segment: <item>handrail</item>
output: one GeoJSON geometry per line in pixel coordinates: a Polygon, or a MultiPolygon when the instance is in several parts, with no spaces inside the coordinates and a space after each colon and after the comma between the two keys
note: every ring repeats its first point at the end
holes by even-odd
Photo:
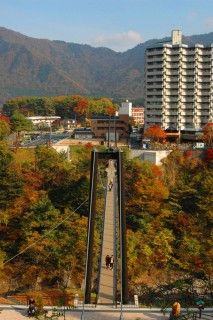
{"type": "MultiPolygon", "coordinates": [[[[96,304],[97,304],[99,296],[100,282],[100,278],[102,262],[102,256],[103,246],[104,232],[102,232],[101,243],[100,258],[99,265],[98,280],[97,291],[98,293],[96,299],[96,304]]],[[[104,213],[102,227],[103,227],[105,223],[105,219],[106,205],[107,192],[107,188],[105,188],[104,207],[104,213]]],[[[104,228],[103,229],[104,231],[104,228]]]]}
{"type": "MultiPolygon", "coordinates": [[[[85,301],[86,297],[86,282],[88,270],[88,264],[89,248],[89,244],[91,228],[90,229],[91,223],[91,215],[92,205],[92,201],[90,201],[89,216],[88,230],[87,241],[87,247],[86,262],[86,266],[84,282],[84,289],[83,306],[81,316],[81,320],[85,319],[84,318],[85,301]]],[[[94,182],[92,177],[91,186],[90,195],[90,199],[92,199],[92,195],[94,191],[94,182]]],[[[96,152],[94,149],[94,158],[92,172],[94,176],[95,168],[95,162],[96,152]]]]}

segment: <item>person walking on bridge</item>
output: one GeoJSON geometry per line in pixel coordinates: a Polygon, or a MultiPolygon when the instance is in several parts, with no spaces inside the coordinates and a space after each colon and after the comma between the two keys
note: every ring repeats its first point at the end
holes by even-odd
{"type": "Polygon", "coordinates": [[[115,256],[111,255],[110,260],[110,269],[112,270],[114,266],[114,257],[115,256]]]}
{"type": "Polygon", "coordinates": [[[106,255],[105,259],[106,267],[108,270],[110,267],[110,263],[111,259],[109,255],[106,255]]]}

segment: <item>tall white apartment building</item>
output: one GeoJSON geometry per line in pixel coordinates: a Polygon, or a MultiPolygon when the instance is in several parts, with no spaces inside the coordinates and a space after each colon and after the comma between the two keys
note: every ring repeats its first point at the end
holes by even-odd
{"type": "Polygon", "coordinates": [[[181,32],[177,30],[172,32],[172,39],[171,43],[158,44],[147,49],[145,55],[145,126],[146,128],[154,124],[160,125],[163,129],[178,131],[199,131],[207,122],[213,122],[213,45],[206,47],[197,43],[194,47],[182,44],[182,39],[181,32]]]}

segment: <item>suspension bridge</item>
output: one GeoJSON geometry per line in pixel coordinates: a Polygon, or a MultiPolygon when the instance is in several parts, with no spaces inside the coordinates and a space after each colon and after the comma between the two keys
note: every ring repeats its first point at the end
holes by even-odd
{"type": "Polygon", "coordinates": [[[97,292],[96,305],[116,306],[119,296],[120,305],[126,304],[128,301],[127,263],[126,252],[126,220],[124,208],[123,189],[123,155],[120,150],[109,149],[104,152],[92,151],[91,160],[90,183],[89,212],[88,230],[87,251],[86,263],[85,280],[84,305],[91,303],[91,295],[94,279],[93,272],[96,267],[97,271],[97,292]],[[98,260],[98,266],[94,266],[94,229],[96,217],[96,200],[97,180],[99,163],[102,159],[107,163],[106,174],[107,174],[105,190],[105,201],[101,245],[100,256],[98,260]],[[106,256],[111,257],[112,265],[108,266],[106,263],[106,256]],[[119,282],[119,289],[117,285],[119,282]]]}

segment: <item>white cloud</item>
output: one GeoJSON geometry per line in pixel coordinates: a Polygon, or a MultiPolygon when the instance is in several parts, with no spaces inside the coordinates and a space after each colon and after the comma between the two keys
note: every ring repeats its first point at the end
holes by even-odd
{"type": "Polygon", "coordinates": [[[205,26],[210,29],[211,29],[212,32],[213,26],[213,16],[209,17],[208,16],[205,20],[205,26]]]}
{"type": "Polygon", "coordinates": [[[93,45],[97,46],[106,47],[110,48],[116,51],[124,51],[128,49],[133,47],[142,42],[142,37],[140,33],[135,31],[130,30],[130,31],[119,33],[104,35],[100,35],[93,41],[93,45]]]}

